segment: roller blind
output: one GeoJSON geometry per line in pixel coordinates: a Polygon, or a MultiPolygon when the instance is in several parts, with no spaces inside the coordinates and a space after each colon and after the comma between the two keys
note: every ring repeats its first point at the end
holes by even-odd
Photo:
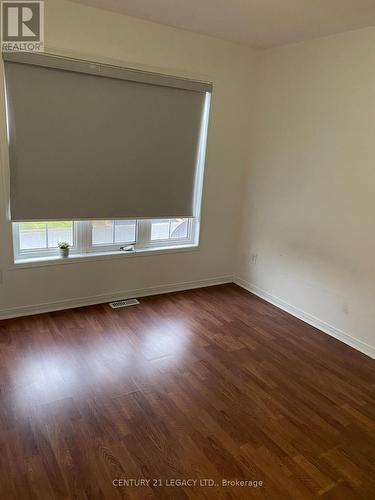
{"type": "Polygon", "coordinates": [[[206,98],[211,89],[211,84],[50,56],[23,54],[4,54],[9,140],[11,217],[13,221],[35,220],[118,219],[133,218],[194,217],[194,193],[202,147],[206,98]]]}

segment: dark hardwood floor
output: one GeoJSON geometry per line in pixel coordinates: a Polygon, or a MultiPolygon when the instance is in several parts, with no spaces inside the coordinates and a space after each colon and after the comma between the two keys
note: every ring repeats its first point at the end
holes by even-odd
{"type": "Polygon", "coordinates": [[[249,499],[254,498],[279,499],[375,499],[375,361],[350,348],[234,285],[223,285],[208,288],[144,298],[139,306],[116,310],[101,305],[15,319],[0,322],[0,500],[47,499],[249,499]],[[149,486],[122,486],[121,480],[151,480],[149,486]],[[256,482],[246,486],[222,486],[222,479],[256,482]],[[177,480],[197,480],[195,485],[173,486],[177,480]]]}

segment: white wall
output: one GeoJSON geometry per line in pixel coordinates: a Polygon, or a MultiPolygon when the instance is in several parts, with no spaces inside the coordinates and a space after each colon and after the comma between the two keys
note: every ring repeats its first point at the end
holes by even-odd
{"type": "Polygon", "coordinates": [[[237,271],[241,283],[357,347],[375,356],[375,82],[375,27],[271,50],[262,53],[261,57],[255,120],[248,139],[252,141],[252,154],[248,170],[244,198],[242,234],[237,271]],[[251,254],[257,255],[256,263],[251,261],[251,254]]]}
{"type": "MultiPolygon", "coordinates": [[[[46,5],[46,34],[47,50],[68,55],[214,81],[214,88],[202,211],[201,243],[197,251],[65,264],[24,269],[12,267],[10,225],[5,216],[6,196],[2,187],[0,222],[0,316],[30,312],[35,308],[67,306],[145,290],[160,290],[228,279],[235,273],[242,284],[368,353],[375,355],[375,267],[373,263],[375,248],[374,214],[375,210],[375,29],[371,28],[261,52],[220,40],[58,0],[47,0],[46,5]],[[251,254],[257,255],[256,263],[251,262],[251,254]],[[242,226],[237,222],[242,212],[242,226]]],[[[6,150],[2,139],[1,150],[3,168],[6,150]]]]}
{"type": "MultiPolygon", "coordinates": [[[[6,195],[2,196],[0,221],[1,251],[0,317],[30,311],[34,305],[64,301],[85,302],[88,297],[100,301],[99,296],[180,283],[213,281],[232,277],[234,265],[240,203],[238,195],[243,170],[248,154],[248,134],[256,52],[236,44],[111,13],[60,0],[47,0],[46,4],[45,23],[47,50],[77,57],[92,59],[185,76],[211,80],[214,84],[202,210],[201,241],[198,251],[117,259],[24,269],[11,267],[11,232],[5,214],[6,195]]],[[[2,156],[4,164],[4,138],[2,138],[2,156]]]]}

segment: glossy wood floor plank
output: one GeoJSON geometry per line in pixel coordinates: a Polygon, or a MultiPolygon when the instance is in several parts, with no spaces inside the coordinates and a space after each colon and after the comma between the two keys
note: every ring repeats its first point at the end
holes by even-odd
{"type": "Polygon", "coordinates": [[[234,285],[223,285],[208,288],[144,298],[138,306],[117,310],[101,305],[9,320],[0,322],[0,499],[174,499],[310,499],[375,499],[375,362],[365,356],[234,285]],[[116,479],[158,480],[148,486],[113,486],[116,479]],[[222,479],[263,481],[263,486],[221,486],[222,479]],[[198,480],[195,485],[173,486],[172,480],[198,480]]]}

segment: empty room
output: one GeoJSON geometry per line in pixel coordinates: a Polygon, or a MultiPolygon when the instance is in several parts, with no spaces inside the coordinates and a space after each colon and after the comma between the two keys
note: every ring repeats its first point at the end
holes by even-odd
{"type": "Polygon", "coordinates": [[[0,118],[0,500],[189,500],[286,499],[375,500],[375,0],[77,0],[13,1],[1,1],[0,118]]]}

